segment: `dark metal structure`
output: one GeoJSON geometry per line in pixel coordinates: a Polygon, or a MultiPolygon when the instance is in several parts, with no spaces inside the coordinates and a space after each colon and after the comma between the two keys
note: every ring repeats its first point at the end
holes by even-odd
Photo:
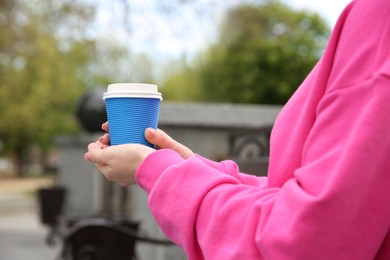
{"type": "MultiPolygon", "coordinates": [[[[62,244],[61,260],[133,260],[137,259],[136,248],[136,243],[145,243],[168,246],[173,246],[173,243],[167,240],[156,239],[147,236],[139,228],[140,222],[135,222],[130,220],[125,212],[114,212],[111,206],[104,205],[105,209],[101,214],[95,216],[87,217],[67,216],[63,212],[66,202],[66,189],[59,187],[38,189],[38,199],[41,218],[41,222],[49,227],[49,232],[46,241],[48,245],[54,244],[56,240],[60,240],[62,244]]],[[[120,208],[126,208],[126,189],[121,187],[121,201],[120,208]]],[[[113,193],[106,187],[104,196],[106,199],[103,204],[112,199],[113,193]]],[[[108,183],[110,187],[113,184],[108,183]]],[[[107,182],[103,185],[107,186],[107,182]]]]}
{"type": "Polygon", "coordinates": [[[86,131],[91,132],[96,132],[101,131],[101,126],[107,119],[104,100],[102,99],[105,88],[100,87],[98,88],[94,88],[88,91],[83,95],[81,97],[78,101],[76,108],[76,117],[81,125],[86,131]]]}

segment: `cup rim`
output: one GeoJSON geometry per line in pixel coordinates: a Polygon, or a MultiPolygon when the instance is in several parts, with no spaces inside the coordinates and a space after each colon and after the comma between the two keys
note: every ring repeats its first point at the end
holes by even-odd
{"type": "Polygon", "coordinates": [[[108,85],[107,90],[103,95],[103,99],[110,98],[154,98],[162,100],[162,94],[158,90],[158,86],[154,84],[140,83],[115,83],[108,85]]]}
{"type": "Polygon", "coordinates": [[[151,98],[158,99],[162,100],[162,94],[160,93],[131,93],[133,94],[125,93],[105,93],[104,92],[103,97],[104,100],[110,98],[151,98]]]}

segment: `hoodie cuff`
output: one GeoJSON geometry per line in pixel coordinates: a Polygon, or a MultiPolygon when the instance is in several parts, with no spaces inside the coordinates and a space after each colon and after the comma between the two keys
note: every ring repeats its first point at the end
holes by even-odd
{"type": "Polygon", "coordinates": [[[154,187],[160,176],[166,169],[173,165],[183,162],[184,160],[179,154],[172,150],[168,149],[161,149],[152,153],[146,157],[138,168],[135,177],[137,182],[139,186],[149,194],[154,187]]]}
{"type": "Polygon", "coordinates": [[[196,157],[204,163],[209,166],[219,171],[229,175],[235,178],[238,178],[239,176],[239,168],[237,164],[234,161],[230,160],[226,160],[219,162],[213,161],[209,159],[203,157],[198,154],[195,154],[196,157]]]}

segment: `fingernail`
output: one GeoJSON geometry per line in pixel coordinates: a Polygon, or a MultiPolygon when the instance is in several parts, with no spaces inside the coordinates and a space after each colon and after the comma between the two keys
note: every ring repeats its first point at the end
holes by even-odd
{"type": "Polygon", "coordinates": [[[151,139],[153,139],[155,136],[155,129],[151,128],[147,128],[145,132],[146,138],[151,139]]]}

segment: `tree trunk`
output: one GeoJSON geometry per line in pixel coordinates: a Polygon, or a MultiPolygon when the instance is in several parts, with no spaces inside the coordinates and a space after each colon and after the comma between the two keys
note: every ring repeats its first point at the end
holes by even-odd
{"type": "Polygon", "coordinates": [[[24,150],[19,148],[18,147],[15,151],[14,156],[14,162],[15,176],[18,177],[23,177],[25,174],[23,164],[24,166],[24,150]]]}

